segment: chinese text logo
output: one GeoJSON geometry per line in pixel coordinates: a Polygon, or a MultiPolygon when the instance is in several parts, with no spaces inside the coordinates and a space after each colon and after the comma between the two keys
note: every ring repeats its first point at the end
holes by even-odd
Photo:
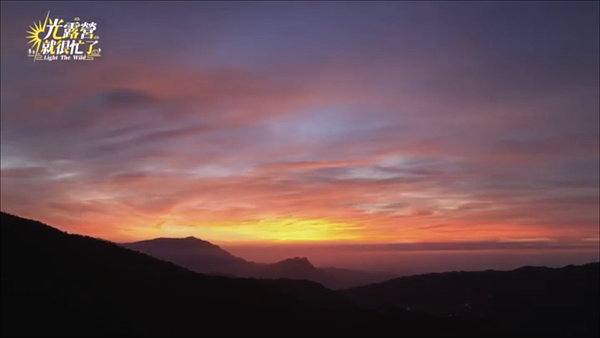
{"type": "Polygon", "coordinates": [[[50,61],[59,60],[63,61],[80,60],[93,60],[101,55],[101,49],[99,46],[99,36],[95,34],[97,27],[97,22],[81,22],[79,17],[74,18],[72,22],[68,22],[61,18],[50,18],[50,11],[43,22],[39,21],[31,26],[27,36],[29,45],[28,56],[34,58],[34,61],[50,61]]]}

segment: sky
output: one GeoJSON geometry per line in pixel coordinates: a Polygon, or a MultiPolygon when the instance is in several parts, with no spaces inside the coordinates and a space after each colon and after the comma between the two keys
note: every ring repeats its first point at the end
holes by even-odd
{"type": "Polygon", "coordinates": [[[559,265],[597,260],[599,239],[599,3],[593,2],[1,2],[1,210],[45,222],[66,231],[122,242],[162,237],[196,237],[214,242],[245,258],[268,262],[300,254],[321,265],[386,269],[433,270],[457,268],[511,267],[527,264],[559,265]],[[90,61],[35,61],[27,55],[27,31],[34,22],[43,21],[49,10],[51,18],[96,22],[102,56],[90,61]]]}

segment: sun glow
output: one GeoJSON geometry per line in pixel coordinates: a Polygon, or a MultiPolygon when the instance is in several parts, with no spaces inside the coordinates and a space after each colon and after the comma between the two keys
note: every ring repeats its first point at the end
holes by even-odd
{"type": "Polygon", "coordinates": [[[141,238],[162,237],[177,237],[194,236],[213,241],[256,242],[303,242],[359,240],[364,238],[361,232],[364,227],[352,221],[331,219],[309,219],[290,217],[273,217],[269,218],[223,221],[208,221],[204,224],[185,222],[179,220],[171,219],[159,222],[160,226],[149,228],[144,228],[143,234],[136,231],[130,235],[141,238]]]}
{"type": "MultiPolygon", "coordinates": [[[[238,226],[233,226],[232,231],[235,231],[239,235],[259,240],[278,241],[319,241],[361,239],[360,234],[353,230],[360,230],[362,227],[354,223],[346,221],[330,219],[312,219],[290,218],[266,218],[258,220],[241,222],[238,226]]],[[[218,227],[222,230],[227,226],[218,227]]]]}

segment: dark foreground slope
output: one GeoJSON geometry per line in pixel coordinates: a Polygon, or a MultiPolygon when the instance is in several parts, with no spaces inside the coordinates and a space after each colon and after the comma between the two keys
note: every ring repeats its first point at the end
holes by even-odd
{"type": "Polygon", "coordinates": [[[362,310],[344,297],[315,283],[301,281],[237,279],[197,274],[177,266],[105,241],[66,233],[37,222],[1,213],[1,324],[2,336],[176,336],[435,336],[492,335],[499,332],[474,324],[422,316],[391,315],[362,310]]]}
{"type": "Polygon", "coordinates": [[[525,267],[511,271],[454,272],[430,274],[398,278],[382,283],[359,287],[343,291],[346,295],[367,307],[382,309],[401,308],[455,318],[483,318],[494,321],[501,327],[529,335],[550,336],[599,336],[599,280],[600,272],[598,263],[591,263],[581,266],[568,266],[563,268],[525,267]]]}

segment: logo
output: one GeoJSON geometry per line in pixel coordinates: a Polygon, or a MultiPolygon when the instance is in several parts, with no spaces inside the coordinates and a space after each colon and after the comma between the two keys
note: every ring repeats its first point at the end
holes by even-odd
{"type": "Polygon", "coordinates": [[[29,47],[28,52],[28,56],[33,58],[34,61],[90,61],[101,56],[101,49],[99,41],[99,37],[96,33],[97,27],[97,22],[83,22],[76,16],[70,23],[62,18],[51,18],[49,11],[43,22],[41,20],[31,26],[27,36],[29,47]]]}

